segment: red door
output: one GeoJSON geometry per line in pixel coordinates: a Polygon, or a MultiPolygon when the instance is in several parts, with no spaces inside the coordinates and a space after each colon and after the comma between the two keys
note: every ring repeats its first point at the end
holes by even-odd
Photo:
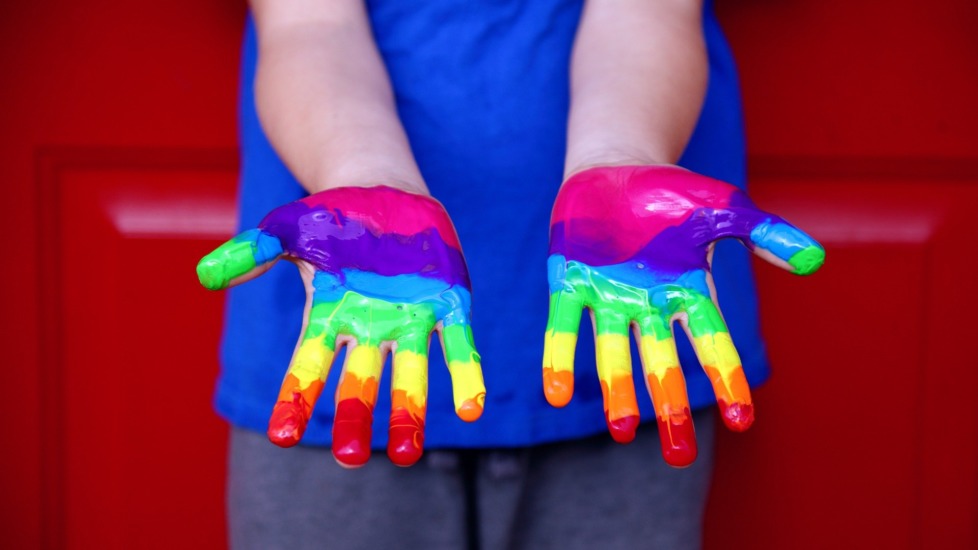
{"type": "MultiPolygon", "coordinates": [[[[930,3],[891,1],[742,0],[718,3],[742,70],[755,200],[805,227],[828,247],[828,264],[817,276],[800,280],[758,264],[764,322],[776,375],[757,395],[758,422],[747,434],[721,434],[716,482],[708,512],[708,548],[978,548],[978,415],[974,411],[978,366],[972,335],[978,299],[972,213],[978,210],[978,56],[973,37],[978,24],[978,4],[965,0],[930,3]]],[[[222,297],[198,289],[193,270],[195,260],[232,231],[236,169],[234,110],[243,3],[178,0],[165,3],[37,0],[0,6],[3,201],[4,283],[0,287],[4,318],[0,347],[5,353],[0,411],[10,428],[0,478],[0,546],[12,548],[218,548],[225,544],[223,513],[225,426],[210,412],[222,297]]]]}
{"type": "Polygon", "coordinates": [[[718,5],[741,68],[747,120],[752,194],[756,201],[804,227],[827,247],[825,268],[810,279],[793,279],[765,265],[757,264],[763,324],[775,372],[770,383],[757,392],[757,423],[747,434],[721,434],[715,486],[708,511],[707,547],[766,549],[882,548],[978,549],[978,415],[975,411],[978,365],[974,335],[978,305],[978,260],[972,232],[978,205],[978,51],[975,47],[978,5],[971,0],[935,2],[889,1],[743,0],[718,5]]]}
{"type": "Polygon", "coordinates": [[[0,291],[5,323],[0,342],[5,357],[0,412],[9,429],[0,476],[0,548],[219,548],[225,545],[223,506],[225,427],[210,410],[223,296],[200,291],[193,272],[197,258],[230,234],[234,225],[236,76],[244,7],[240,2],[126,2],[114,0],[48,1],[3,3],[0,13],[0,66],[3,121],[0,133],[4,197],[1,202],[0,232],[4,237],[4,279],[0,291]]]}

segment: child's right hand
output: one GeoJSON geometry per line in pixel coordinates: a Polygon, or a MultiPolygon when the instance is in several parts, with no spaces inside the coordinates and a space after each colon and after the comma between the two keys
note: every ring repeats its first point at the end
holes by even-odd
{"type": "Polygon", "coordinates": [[[474,421],[481,415],[485,396],[480,357],[475,349],[470,324],[470,281],[455,229],[441,204],[430,197],[386,187],[344,187],[323,191],[273,210],[255,229],[242,233],[203,258],[196,269],[202,285],[216,291],[257,277],[281,257],[297,263],[307,291],[307,318],[269,423],[268,438],[283,447],[295,445],[301,438],[339,346],[347,345],[348,354],[337,391],[332,448],[335,459],[345,467],[362,466],[369,458],[373,409],[386,353],[393,352],[392,397],[388,453],[393,462],[404,467],[415,463],[422,454],[427,391],[428,345],[432,331],[439,332],[452,378],[456,414],[465,421],[474,421]]]}

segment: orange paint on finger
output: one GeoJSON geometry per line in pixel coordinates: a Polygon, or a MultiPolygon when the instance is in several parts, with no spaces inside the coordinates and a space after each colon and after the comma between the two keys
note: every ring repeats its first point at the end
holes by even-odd
{"type": "Polygon", "coordinates": [[[389,430],[388,455],[393,463],[399,466],[411,466],[419,460],[423,452],[425,409],[424,403],[412,398],[403,390],[393,390],[392,395],[392,410],[389,430]]]}
{"type": "Polygon", "coordinates": [[[543,374],[544,392],[548,402],[553,406],[558,407],[562,407],[568,404],[573,394],[574,382],[574,376],[572,371],[557,371],[550,367],[543,367],[543,374]]]}
{"type": "Polygon", "coordinates": [[[754,412],[749,387],[742,369],[738,367],[730,372],[725,377],[716,367],[709,365],[704,365],[704,369],[712,383],[725,425],[733,431],[742,432],[749,428],[754,420],[754,412]]]}
{"type": "Polygon", "coordinates": [[[267,434],[271,442],[282,447],[291,447],[298,443],[304,432],[313,408],[324,386],[322,382],[315,380],[304,388],[298,378],[289,372],[286,377],[269,421],[267,434]]]}
{"type": "Polygon", "coordinates": [[[461,419],[466,422],[473,422],[479,419],[483,413],[484,407],[485,393],[483,392],[473,398],[465,399],[456,411],[457,415],[461,419]]]}
{"type": "Polygon", "coordinates": [[[452,378],[453,388],[453,398],[456,408],[456,415],[465,422],[472,422],[480,418],[483,412],[486,392],[481,370],[481,363],[474,361],[450,361],[448,366],[452,378]]]}

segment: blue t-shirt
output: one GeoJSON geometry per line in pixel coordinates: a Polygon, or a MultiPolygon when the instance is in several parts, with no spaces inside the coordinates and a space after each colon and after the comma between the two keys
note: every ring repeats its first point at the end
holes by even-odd
{"type": "MultiPolygon", "coordinates": [[[[431,349],[426,448],[523,446],[596,434],[606,430],[589,320],[584,317],[576,357],[574,399],[560,410],[547,404],[542,389],[542,349],[548,309],[547,260],[550,210],[562,179],[569,100],[569,59],[583,0],[429,1],[378,0],[367,2],[375,36],[392,81],[399,113],[422,173],[433,195],[444,204],[456,225],[473,284],[473,333],[482,358],[487,391],[484,416],[474,424],[463,423],[454,413],[450,380],[436,339],[431,349]]],[[[221,356],[223,368],[216,395],[217,411],[235,425],[264,431],[300,331],[304,300],[303,288],[294,265],[282,261],[261,277],[230,291],[221,356]]],[[[744,187],[745,157],[741,108],[733,59],[707,1],[703,21],[710,62],[709,85],[701,118],[680,164],[694,171],[744,187]]],[[[253,91],[257,52],[255,28],[249,20],[244,41],[240,110],[241,147],[240,229],[253,228],[268,211],[306,194],[269,145],[256,116],[253,91]]],[[[754,286],[747,251],[737,242],[720,242],[714,256],[714,273],[721,306],[752,386],[768,377],[768,364],[759,333],[754,286]]],[[[329,444],[335,389],[343,355],[338,356],[302,443],[329,444]]],[[[677,341],[692,405],[696,409],[715,402],[712,390],[681,330],[677,341]]],[[[390,406],[388,361],[375,413],[373,447],[385,447],[390,406]]],[[[638,395],[643,420],[655,419],[649,396],[638,395]]],[[[637,391],[644,395],[644,384],[633,344],[637,391]]]]}

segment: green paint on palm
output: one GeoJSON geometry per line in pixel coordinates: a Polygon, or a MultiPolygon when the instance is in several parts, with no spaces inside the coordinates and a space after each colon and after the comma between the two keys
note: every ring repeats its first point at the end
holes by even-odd
{"type": "Polygon", "coordinates": [[[727,332],[726,325],[710,297],[690,288],[671,283],[661,285],[651,290],[637,287],[607,278],[597,269],[578,262],[568,262],[561,290],[550,294],[550,314],[547,327],[548,333],[558,332],[577,334],[582,310],[585,306],[593,311],[597,322],[595,327],[597,334],[628,335],[630,323],[634,322],[643,336],[653,335],[660,340],[672,337],[671,320],[676,314],[685,313],[688,318],[690,330],[694,337],[720,332],[727,332]]]}
{"type": "MultiPolygon", "coordinates": [[[[323,345],[334,349],[337,335],[342,334],[354,337],[359,344],[377,346],[386,341],[395,341],[399,351],[410,351],[420,355],[428,356],[429,336],[437,322],[434,308],[427,304],[401,304],[364,296],[348,290],[339,301],[315,303],[311,310],[307,327],[302,338],[307,339],[323,337],[323,345]]],[[[442,333],[448,361],[471,362],[481,363],[481,359],[475,348],[471,327],[467,324],[452,324],[444,326],[442,333]]]]}
{"type": "Polygon", "coordinates": [[[434,309],[428,304],[398,304],[379,299],[367,297],[355,292],[347,291],[340,300],[333,302],[320,302],[313,305],[304,339],[315,338],[325,335],[325,345],[332,347],[338,334],[351,335],[359,344],[378,346],[385,341],[396,341],[399,349],[427,355],[428,337],[436,322],[434,309]]]}

